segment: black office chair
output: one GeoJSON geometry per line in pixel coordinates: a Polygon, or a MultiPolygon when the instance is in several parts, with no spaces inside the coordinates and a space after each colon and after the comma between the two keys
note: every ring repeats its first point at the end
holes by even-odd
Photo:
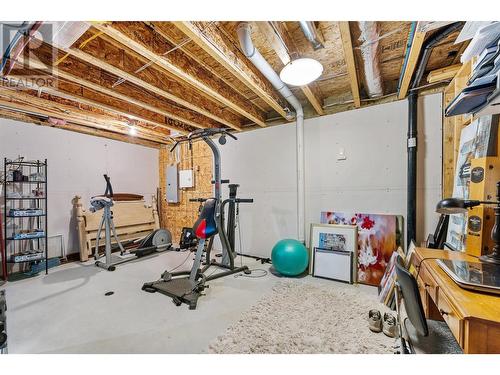
{"type": "Polygon", "coordinates": [[[7,344],[7,340],[6,315],[7,307],[5,295],[5,290],[0,290],[0,354],[6,354],[8,353],[7,344]]]}
{"type": "Polygon", "coordinates": [[[401,344],[400,353],[405,354],[426,353],[445,354],[461,354],[462,350],[451,332],[445,322],[441,322],[432,320],[427,321],[425,315],[416,280],[413,276],[406,268],[403,259],[398,255],[396,263],[396,273],[397,277],[395,290],[396,294],[396,300],[397,320],[399,328],[400,346],[401,344]],[[401,300],[403,300],[407,318],[403,318],[401,312],[401,300]]]}

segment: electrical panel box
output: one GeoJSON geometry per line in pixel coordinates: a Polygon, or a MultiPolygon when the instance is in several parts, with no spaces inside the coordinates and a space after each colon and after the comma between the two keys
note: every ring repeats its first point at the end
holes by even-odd
{"type": "Polygon", "coordinates": [[[191,170],[180,170],[179,173],[179,187],[182,188],[190,188],[194,187],[193,170],[189,169],[191,170]]]}
{"type": "Polygon", "coordinates": [[[166,198],[168,203],[179,203],[178,172],[178,164],[174,164],[166,167],[166,198]]]}

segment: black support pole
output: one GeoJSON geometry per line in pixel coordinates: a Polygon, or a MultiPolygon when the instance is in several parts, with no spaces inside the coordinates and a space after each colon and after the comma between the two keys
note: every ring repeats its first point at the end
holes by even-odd
{"type": "Polygon", "coordinates": [[[417,127],[418,117],[417,113],[418,107],[417,105],[418,95],[416,91],[411,91],[408,97],[408,123],[407,146],[407,229],[408,244],[412,241],[416,241],[416,225],[417,173],[417,127]]]}
{"type": "MultiPolygon", "coordinates": [[[[227,226],[226,230],[229,244],[233,252],[235,252],[235,228],[236,222],[235,224],[236,209],[234,201],[230,201],[228,205],[228,209],[227,226]]],[[[229,199],[235,199],[237,195],[237,190],[239,186],[238,184],[229,184],[229,199]]]]}
{"type": "Polygon", "coordinates": [[[407,155],[408,160],[407,167],[407,233],[408,245],[412,240],[416,242],[416,226],[417,176],[417,126],[418,118],[417,114],[418,108],[418,93],[417,89],[425,71],[431,52],[435,45],[463,27],[463,22],[456,22],[441,29],[436,32],[424,42],[423,51],[419,57],[417,68],[410,86],[410,92],[408,96],[408,118],[407,155]]]}

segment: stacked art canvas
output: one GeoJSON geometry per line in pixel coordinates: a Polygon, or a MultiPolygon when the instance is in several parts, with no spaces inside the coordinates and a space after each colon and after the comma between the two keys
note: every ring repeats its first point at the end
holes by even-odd
{"type": "Polygon", "coordinates": [[[310,231],[310,242],[309,247],[311,256],[309,267],[309,271],[313,276],[352,283],[356,281],[356,269],[355,261],[358,244],[357,237],[357,226],[353,225],[344,225],[320,224],[312,223],[310,231]]]}
{"type": "Polygon", "coordinates": [[[352,213],[328,212],[321,212],[321,223],[328,224],[356,225],[358,229],[357,278],[358,282],[371,285],[379,285],[384,273],[393,253],[399,246],[403,246],[403,220],[402,216],[391,215],[352,213]]]}
{"type": "MultiPolygon", "coordinates": [[[[469,196],[471,172],[471,160],[482,157],[496,155],[496,137],[492,136],[497,133],[498,125],[498,116],[483,116],[462,129],[460,139],[460,143],[455,172],[453,191],[453,198],[470,199],[469,196]]],[[[467,214],[455,214],[450,216],[446,241],[448,247],[454,250],[461,251],[465,250],[465,245],[467,230],[467,214]]]]}

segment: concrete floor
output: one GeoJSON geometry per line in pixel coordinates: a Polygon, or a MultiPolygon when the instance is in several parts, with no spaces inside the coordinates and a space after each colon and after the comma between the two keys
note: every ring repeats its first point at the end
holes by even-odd
{"type": "MultiPolygon", "coordinates": [[[[156,280],[165,269],[172,269],[184,261],[189,254],[182,252],[166,252],[150,258],[121,265],[113,273],[94,267],[93,261],[86,264],[70,263],[50,270],[49,274],[6,284],[8,308],[9,353],[202,353],[213,339],[220,334],[277,282],[279,278],[269,273],[266,277],[260,278],[235,277],[231,276],[212,281],[204,296],[199,299],[197,311],[189,311],[187,305],[176,307],[169,298],[158,293],[152,294],[141,291],[143,282],[156,280]],[[103,295],[109,291],[115,292],[111,297],[103,295]]],[[[243,258],[243,262],[251,268],[269,269],[269,264],[263,265],[249,258],[243,258]]],[[[190,268],[190,259],[178,270],[190,268]]]]}
{"type": "MultiPolygon", "coordinates": [[[[175,306],[170,298],[159,293],[151,294],[141,290],[143,283],[156,280],[163,271],[170,270],[182,264],[177,270],[190,270],[193,254],[184,252],[165,252],[143,260],[125,263],[112,272],[97,268],[91,260],[87,264],[75,263],[65,264],[50,270],[49,274],[1,285],[7,293],[8,345],[9,353],[205,353],[209,343],[225,331],[228,326],[238,321],[242,315],[281,279],[269,272],[270,266],[248,258],[237,257],[236,264],[242,261],[252,269],[266,270],[269,274],[260,278],[238,277],[231,276],[211,281],[205,296],[200,297],[197,309],[191,312],[185,304],[179,307],[175,306]],[[104,296],[109,291],[115,292],[110,296],[104,296]]],[[[450,344],[449,334],[427,340],[424,353],[455,353],[455,343],[450,344]]],[[[341,288],[361,288],[363,292],[376,295],[377,288],[364,285],[351,285],[307,276],[313,283],[334,285],[341,288]]],[[[261,271],[255,271],[253,275],[261,274],[261,271]]]]}

